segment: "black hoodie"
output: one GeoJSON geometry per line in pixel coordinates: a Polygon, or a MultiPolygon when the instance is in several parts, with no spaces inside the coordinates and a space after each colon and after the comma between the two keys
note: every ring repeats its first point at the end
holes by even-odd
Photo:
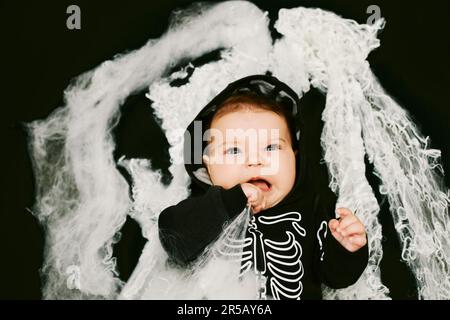
{"type": "MultiPolygon", "coordinates": [[[[256,265],[266,280],[266,295],[276,299],[322,299],[321,283],[333,288],[344,288],[356,282],[366,267],[368,260],[368,244],[352,254],[339,244],[331,234],[327,222],[334,217],[336,198],[328,188],[320,189],[313,173],[314,161],[308,158],[308,130],[305,126],[300,102],[294,91],[276,78],[265,75],[256,75],[241,79],[230,84],[201,111],[187,129],[193,138],[195,120],[201,120],[206,127],[214,114],[218,105],[233,94],[250,91],[273,99],[292,114],[294,140],[297,148],[296,175],[295,185],[286,197],[275,206],[252,216],[246,233],[250,244],[244,250],[249,256],[242,264],[242,274],[256,265]]],[[[190,139],[186,139],[185,150],[185,166],[193,182],[205,191],[199,196],[188,198],[173,206],[167,208],[160,214],[159,221],[160,239],[163,246],[173,261],[181,265],[186,266],[197,258],[210,243],[216,239],[223,230],[223,226],[234,218],[246,208],[247,200],[240,184],[226,190],[219,186],[211,186],[205,169],[201,163],[194,163],[202,156],[195,153],[194,146],[190,139]]],[[[307,103],[308,97],[318,93],[312,92],[303,97],[301,103],[307,103]]]]}

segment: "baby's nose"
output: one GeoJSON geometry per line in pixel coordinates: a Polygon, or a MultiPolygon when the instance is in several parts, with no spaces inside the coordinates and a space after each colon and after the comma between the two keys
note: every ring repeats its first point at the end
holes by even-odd
{"type": "Polygon", "coordinates": [[[266,160],[262,154],[258,152],[252,152],[248,154],[247,165],[250,166],[257,166],[264,165],[266,162],[266,160]]]}

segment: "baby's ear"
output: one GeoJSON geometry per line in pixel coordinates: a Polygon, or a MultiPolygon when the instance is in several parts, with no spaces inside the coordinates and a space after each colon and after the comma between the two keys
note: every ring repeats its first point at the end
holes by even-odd
{"type": "Polygon", "coordinates": [[[202,158],[204,163],[208,165],[210,160],[209,156],[205,155],[203,155],[202,158]]]}

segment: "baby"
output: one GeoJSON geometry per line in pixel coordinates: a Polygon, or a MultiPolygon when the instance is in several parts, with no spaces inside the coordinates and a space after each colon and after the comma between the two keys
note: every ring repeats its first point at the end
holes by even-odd
{"type": "Polygon", "coordinates": [[[248,244],[244,251],[242,262],[242,274],[255,267],[266,278],[265,293],[273,299],[321,299],[321,283],[334,288],[343,288],[356,282],[367,265],[368,257],[367,240],[364,225],[349,209],[341,208],[336,210],[340,218],[335,218],[333,203],[324,199],[308,180],[305,141],[302,132],[298,97],[292,89],[274,77],[263,75],[255,75],[233,82],[204,108],[186,131],[192,134],[200,121],[206,130],[201,130],[205,141],[202,147],[202,162],[195,163],[199,151],[186,138],[185,151],[186,169],[195,183],[204,188],[204,194],[184,200],[178,204],[165,209],[159,217],[160,239],[172,260],[183,265],[190,263],[223,231],[224,224],[232,220],[249,205],[253,214],[247,232],[248,244]]]}

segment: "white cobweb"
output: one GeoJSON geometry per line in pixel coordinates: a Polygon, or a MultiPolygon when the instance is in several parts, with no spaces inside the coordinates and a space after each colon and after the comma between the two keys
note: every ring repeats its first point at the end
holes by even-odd
{"type": "Polygon", "coordinates": [[[382,257],[381,227],[377,219],[379,206],[365,176],[364,154],[368,157],[381,181],[380,192],[387,196],[403,249],[402,256],[416,276],[419,296],[426,299],[450,299],[450,225],[448,213],[449,198],[442,182],[439,150],[428,149],[428,140],[421,135],[404,110],[383,91],[366,61],[369,52],[380,45],[375,35],[382,26],[382,20],[373,25],[361,25],[320,9],[297,8],[280,11],[275,27],[284,36],[272,45],[267,15],[250,2],[230,1],[206,7],[197,6],[187,14],[181,15],[162,38],[151,40],[138,50],[119,56],[80,76],[65,92],[65,104],[46,119],[29,124],[30,148],[36,179],[36,201],[34,213],[46,229],[46,248],[42,273],[44,281],[44,299],[200,299],[251,299],[256,297],[255,274],[247,273],[246,279],[239,279],[240,261],[229,257],[239,256],[239,246],[229,246],[230,241],[240,241],[249,215],[244,211],[205,252],[193,269],[182,270],[166,264],[167,256],[158,239],[157,218],[162,209],[187,197],[189,179],[182,163],[183,133],[198,111],[230,82],[245,76],[269,71],[288,84],[301,96],[313,86],[327,93],[322,144],[331,179],[330,186],[339,197],[337,202],[355,211],[368,230],[370,258],[368,267],[355,285],[341,290],[324,289],[324,297],[330,299],[389,299],[387,288],[381,283],[379,264],[382,257]],[[129,95],[146,89],[170,145],[172,181],[169,186],[162,185],[160,172],[153,170],[149,159],[120,160],[132,177],[132,200],[128,193],[128,185],[116,168],[113,153],[115,146],[111,133],[120,116],[120,107],[129,95]],[[124,284],[118,277],[112,247],[128,214],[138,221],[147,242],[131,278],[124,284]],[[182,60],[192,59],[222,47],[221,59],[196,68],[186,84],[179,87],[170,86],[171,80],[187,76],[183,71],[167,75],[168,70],[182,60]]]}

